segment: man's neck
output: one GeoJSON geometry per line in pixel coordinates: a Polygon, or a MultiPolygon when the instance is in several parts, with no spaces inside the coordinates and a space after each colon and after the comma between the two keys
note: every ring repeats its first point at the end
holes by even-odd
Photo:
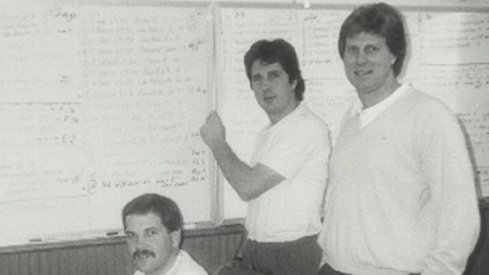
{"type": "Polygon", "coordinates": [[[384,85],[384,86],[377,90],[372,92],[358,92],[360,100],[362,103],[364,109],[368,108],[377,104],[381,102],[391,95],[392,94],[401,86],[399,82],[398,83],[396,79],[392,79],[392,81],[390,81],[384,85]]]}

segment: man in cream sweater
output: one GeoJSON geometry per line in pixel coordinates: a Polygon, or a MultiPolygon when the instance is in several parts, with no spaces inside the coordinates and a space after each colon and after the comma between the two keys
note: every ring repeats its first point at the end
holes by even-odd
{"type": "Polygon", "coordinates": [[[319,243],[323,250],[323,265],[319,274],[324,275],[352,274],[357,275],[459,275],[463,273],[467,260],[478,238],[480,223],[473,171],[463,132],[455,116],[444,104],[407,84],[400,84],[397,79],[406,53],[406,41],[401,15],[391,6],[381,3],[362,6],[354,10],[342,24],[338,45],[348,79],[356,89],[361,103],[346,114],[330,162],[330,180],[325,201],[325,213],[323,227],[319,237],[319,243]]]}

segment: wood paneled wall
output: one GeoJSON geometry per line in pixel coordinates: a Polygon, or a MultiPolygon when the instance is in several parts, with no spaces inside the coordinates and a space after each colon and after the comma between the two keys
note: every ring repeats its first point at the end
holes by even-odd
{"type": "MultiPolygon", "coordinates": [[[[120,237],[110,239],[82,241],[70,243],[50,244],[15,248],[0,252],[0,275],[129,275],[133,274],[130,257],[124,239],[120,237]]],[[[212,274],[219,266],[231,260],[239,246],[242,238],[243,228],[240,224],[231,226],[224,226],[212,229],[191,230],[186,232],[182,246],[188,252],[212,274]]],[[[481,205],[481,234],[477,245],[469,261],[465,275],[489,275],[489,236],[487,230],[489,219],[489,203],[481,205]]]]}
{"type": "Polygon", "coordinates": [[[96,244],[85,246],[75,246],[63,248],[42,249],[30,251],[21,251],[14,253],[9,253],[3,254],[0,258],[0,274],[5,275],[80,275],[84,274],[88,275],[117,274],[131,274],[132,270],[128,253],[124,243],[123,241],[104,244],[96,244]]]}
{"type": "MultiPolygon", "coordinates": [[[[14,248],[0,254],[0,275],[129,275],[133,273],[130,256],[123,236],[104,240],[92,240],[58,244],[49,244],[14,248]]],[[[188,252],[212,274],[219,266],[231,260],[240,244],[243,228],[239,225],[221,227],[213,229],[204,229],[188,231],[185,235],[181,246],[188,252]]]]}

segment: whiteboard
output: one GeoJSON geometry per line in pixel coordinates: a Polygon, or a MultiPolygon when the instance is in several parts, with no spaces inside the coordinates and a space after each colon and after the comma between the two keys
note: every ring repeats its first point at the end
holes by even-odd
{"type": "Polygon", "coordinates": [[[199,134],[199,128],[213,104],[212,81],[212,22],[208,5],[121,6],[10,6],[0,11],[0,131],[0,216],[9,224],[0,228],[0,246],[23,244],[29,241],[75,239],[97,236],[102,232],[121,231],[121,212],[123,205],[139,194],[153,192],[173,198],[181,208],[186,224],[213,223],[217,212],[215,179],[212,174],[213,164],[208,151],[199,134]]]}
{"type": "MultiPolygon", "coordinates": [[[[51,4],[1,7],[0,14],[0,178],[0,215],[10,224],[0,229],[0,247],[29,243],[40,239],[50,241],[75,240],[96,237],[107,232],[121,230],[121,209],[126,202],[142,193],[155,192],[174,198],[181,207],[186,225],[214,226],[246,215],[246,206],[217,172],[213,156],[200,138],[199,129],[209,111],[216,108],[223,118],[229,142],[240,158],[248,162],[255,134],[268,120],[255,101],[244,71],[243,55],[252,43],[261,38],[285,38],[296,48],[306,84],[305,103],[329,125],[334,141],[342,114],[357,97],[346,78],[336,48],[338,28],[353,6],[344,5],[313,5],[309,10],[298,4],[189,2],[155,0],[137,1],[84,0],[68,6],[51,4]]],[[[489,55],[489,13],[475,10],[403,7],[410,35],[409,57],[402,78],[447,103],[463,122],[477,170],[477,184],[481,198],[489,196],[489,55]]]]}
{"type": "MultiPolygon", "coordinates": [[[[354,90],[344,75],[343,65],[336,48],[340,26],[353,7],[342,5],[314,5],[310,8],[273,4],[253,5],[221,4],[219,12],[220,23],[218,27],[218,74],[223,76],[218,81],[219,105],[230,145],[243,160],[248,161],[256,134],[269,121],[256,103],[245,73],[243,56],[254,41],[261,39],[284,38],[295,47],[306,84],[305,104],[329,125],[333,142],[338,134],[339,124],[344,113],[351,104],[358,99],[354,90]]],[[[480,197],[489,196],[489,57],[489,18],[488,12],[463,11],[409,7],[400,9],[405,16],[409,38],[408,55],[401,79],[442,100],[458,115],[466,131],[469,145],[477,172],[477,186],[480,197]]],[[[224,220],[232,220],[246,216],[246,203],[242,202],[228,183],[223,184],[224,220]]]]}

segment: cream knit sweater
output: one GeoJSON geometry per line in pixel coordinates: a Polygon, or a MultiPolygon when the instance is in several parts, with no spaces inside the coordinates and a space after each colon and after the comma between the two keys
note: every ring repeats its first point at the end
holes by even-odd
{"type": "Polygon", "coordinates": [[[438,100],[409,87],[405,93],[365,127],[359,127],[358,114],[346,119],[332,153],[330,172],[330,181],[326,197],[324,224],[318,241],[323,248],[325,261],[338,271],[358,275],[393,275],[415,273],[426,275],[440,275],[461,274],[465,268],[466,262],[478,238],[480,223],[473,171],[463,133],[455,116],[438,100]]]}

